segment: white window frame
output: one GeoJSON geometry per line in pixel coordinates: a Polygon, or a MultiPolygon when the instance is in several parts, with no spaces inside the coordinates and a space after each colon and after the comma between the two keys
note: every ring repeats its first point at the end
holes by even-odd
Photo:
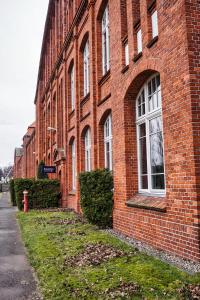
{"type": "Polygon", "coordinates": [[[104,150],[105,164],[105,168],[109,169],[111,172],[113,168],[112,155],[112,118],[111,113],[107,118],[104,124],[104,150]],[[107,143],[109,147],[109,160],[108,162],[107,155],[107,143]]]}
{"type": "Polygon", "coordinates": [[[156,10],[152,13],[151,17],[152,27],[152,38],[154,38],[158,36],[158,21],[157,10],[156,10]]]}
{"type": "Polygon", "coordinates": [[[91,170],[91,133],[90,129],[87,129],[86,133],[85,134],[85,140],[84,138],[85,144],[85,170],[86,172],[90,172],[91,170]]]}
{"type": "Polygon", "coordinates": [[[137,32],[136,36],[137,34],[137,50],[138,54],[141,53],[143,48],[142,47],[142,34],[141,27],[137,32]]]}
{"type": "Polygon", "coordinates": [[[129,64],[129,48],[128,41],[127,41],[124,46],[125,56],[125,66],[128,66],[129,64]]]}
{"type": "Polygon", "coordinates": [[[110,67],[110,47],[109,27],[109,9],[108,4],[105,8],[102,18],[102,67],[103,75],[104,75],[109,71],[110,67]]]}
{"type": "Polygon", "coordinates": [[[73,111],[75,108],[75,81],[74,70],[74,66],[73,64],[70,74],[70,87],[71,91],[70,89],[71,95],[71,110],[73,111]]]}
{"type": "Polygon", "coordinates": [[[87,41],[84,48],[83,55],[84,74],[84,97],[89,93],[90,85],[89,87],[90,83],[90,77],[89,73],[90,75],[89,68],[89,41],[87,41]]]}
{"type": "Polygon", "coordinates": [[[71,164],[72,168],[72,190],[75,191],[76,189],[76,150],[75,146],[76,148],[75,140],[74,140],[71,145],[71,150],[72,166],[71,164]]]}
{"type": "MultiPolygon", "coordinates": [[[[137,137],[137,142],[138,164],[138,185],[139,193],[164,196],[166,193],[165,168],[165,164],[164,145],[163,131],[162,104],[162,100],[158,102],[160,102],[160,106],[151,111],[149,111],[148,95],[148,83],[153,80],[152,79],[157,77],[159,74],[157,73],[149,78],[145,83],[141,89],[137,97],[136,102],[136,115],[137,137]],[[163,150],[163,155],[164,173],[163,171],[164,177],[164,183],[165,189],[153,189],[152,186],[151,162],[150,145],[150,134],[149,125],[151,120],[157,118],[157,117],[161,117],[162,132],[163,150]],[[139,128],[141,124],[145,124],[146,126],[146,144],[147,166],[147,173],[148,185],[148,189],[142,189],[141,186],[141,162],[140,141],[139,128]],[[138,111],[138,100],[142,93],[142,91],[144,91],[145,103],[145,114],[139,116],[138,111]]],[[[160,93],[161,96],[161,87],[160,90],[156,90],[156,93],[160,93]]]]}

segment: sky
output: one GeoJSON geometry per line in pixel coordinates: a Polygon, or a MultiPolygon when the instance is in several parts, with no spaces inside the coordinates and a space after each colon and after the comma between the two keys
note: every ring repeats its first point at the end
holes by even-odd
{"type": "Polygon", "coordinates": [[[26,132],[27,128],[35,119],[35,114],[34,99],[35,95],[42,39],[49,0],[0,0],[0,168],[14,162],[14,148],[22,145],[22,137],[26,132]]]}

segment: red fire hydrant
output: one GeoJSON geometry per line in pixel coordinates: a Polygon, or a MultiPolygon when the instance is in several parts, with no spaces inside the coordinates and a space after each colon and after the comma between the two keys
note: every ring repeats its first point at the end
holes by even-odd
{"type": "Polygon", "coordinates": [[[27,213],[29,209],[28,206],[28,191],[26,190],[23,192],[24,196],[24,200],[22,201],[24,205],[24,212],[27,213]]]}

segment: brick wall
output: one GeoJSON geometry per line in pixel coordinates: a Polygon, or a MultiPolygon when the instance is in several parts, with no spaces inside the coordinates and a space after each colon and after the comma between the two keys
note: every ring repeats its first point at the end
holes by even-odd
{"type": "Polygon", "coordinates": [[[69,6],[64,0],[66,16],[61,1],[50,1],[42,49],[35,102],[36,106],[36,164],[43,158],[46,162],[57,166],[57,177],[62,181],[62,204],[80,212],[78,175],[84,168],[84,132],[90,127],[92,143],[92,169],[104,167],[104,140],[103,125],[110,112],[112,116],[114,190],[114,229],[150,244],[156,248],[171,252],[188,259],[200,260],[199,220],[200,216],[198,203],[200,188],[199,132],[200,128],[199,119],[199,29],[197,25],[200,16],[199,1],[180,0],[150,1],[145,0],[107,1],[74,1],[74,7],[69,6]],[[166,193],[163,197],[138,194],[138,166],[136,124],[136,98],[142,86],[151,75],[156,73],[160,73],[162,94],[162,108],[166,186],[166,193]],[[102,77],[101,19],[106,3],[109,3],[110,49],[110,71],[102,77]],[[90,62],[90,92],[84,99],[83,94],[83,46],[89,38],[90,62]],[[72,191],[72,163],[71,144],[74,139],[76,147],[76,168],[77,178],[76,191],[72,191]],[[71,112],[70,97],[70,78],[69,73],[74,64],[75,80],[75,110],[71,112]],[[152,39],[151,15],[156,9],[158,13],[158,38],[152,39]],[[143,54],[137,54],[136,35],[139,27],[142,31],[143,54]],[[129,66],[125,67],[124,48],[125,40],[129,46],[129,66]],[[48,131],[48,127],[55,128],[48,131]]]}

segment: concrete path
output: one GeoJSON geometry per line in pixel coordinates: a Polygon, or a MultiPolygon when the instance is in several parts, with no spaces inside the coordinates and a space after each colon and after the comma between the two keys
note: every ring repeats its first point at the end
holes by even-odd
{"type": "Polygon", "coordinates": [[[40,299],[37,290],[36,282],[35,281],[32,270],[27,260],[24,247],[22,243],[20,235],[18,226],[16,220],[16,208],[11,207],[9,200],[9,193],[2,193],[0,196],[0,300],[21,300],[36,299],[40,299]]]}

